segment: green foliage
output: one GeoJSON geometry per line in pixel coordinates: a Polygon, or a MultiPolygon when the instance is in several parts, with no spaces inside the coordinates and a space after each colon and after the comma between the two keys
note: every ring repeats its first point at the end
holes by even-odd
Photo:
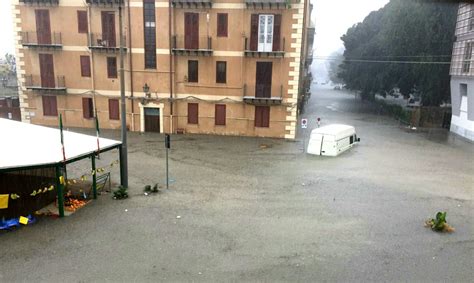
{"type": "Polygon", "coordinates": [[[114,198],[115,199],[123,199],[128,198],[128,195],[127,188],[123,187],[124,186],[119,186],[119,189],[113,192],[114,198]]]}
{"type": "Polygon", "coordinates": [[[411,113],[410,111],[405,110],[402,106],[394,104],[389,104],[382,100],[375,100],[376,104],[379,105],[384,112],[405,123],[407,123],[410,121],[411,113]]]}
{"type": "Polygon", "coordinates": [[[421,94],[424,105],[437,105],[449,99],[450,89],[449,64],[409,64],[365,62],[351,61],[349,60],[396,61],[424,61],[449,62],[454,40],[454,33],[458,6],[453,3],[446,2],[391,0],[385,7],[368,15],[363,22],[353,26],[341,37],[346,49],[344,53],[345,60],[340,66],[339,76],[346,84],[349,89],[360,91],[362,99],[373,100],[376,93],[385,93],[398,86],[404,95],[408,96],[415,85],[421,94]]]}
{"type": "Polygon", "coordinates": [[[144,192],[151,192],[151,186],[150,185],[146,185],[144,188],[144,192]]]}
{"type": "Polygon", "coordinates": [[[158,184],[156,183],[153,187],[152,192],[157,193],[159,192],[158,188],[158,184]]]}
{"type": "Polygon", "coordinates": [[[436,231],[440,231],[444,230],[446,222],[446,212],[438,212],[436,215],[436,219],[431,219],[432,223],[431,228],[436,231]]]}

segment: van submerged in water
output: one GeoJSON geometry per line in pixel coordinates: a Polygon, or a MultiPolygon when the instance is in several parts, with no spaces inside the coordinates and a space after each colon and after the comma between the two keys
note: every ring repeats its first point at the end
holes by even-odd
{"type": "Polygon", "coordinates": [[[354,146],[357,142],[360,142],[360,138],[357,137],[354,126],[343,125],[341,124],[334,124],[312,130],[307,149],[307,153],[315,155],[328,156],[336,156],[349,149],[354,146]]]}

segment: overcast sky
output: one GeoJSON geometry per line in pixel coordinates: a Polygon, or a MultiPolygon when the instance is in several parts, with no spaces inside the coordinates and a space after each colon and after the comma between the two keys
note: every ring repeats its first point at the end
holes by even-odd
{"type": "Polygon", "coordinates": [[[331,55],[334,51],[343,50],[344,46],[340,38],[350,27],[359,22],[362,22],[365,17],[372,11],[378,10],[387,4],[390,0],[311,0],[314,6],[312,16],[313,21],[316,26],[316,32],[314,44],[314,55],[319,57],[314,59],[311,68],[314,80],[319,82],[328,81],[327,69],[329,61],[324,60],[322,57],[331,55]]]}
{"type": "Polygon", "coordinates": [[[7,52],[10,53],[14,53],[13,30],[13,24],[11,4],[11,0],[0,0],[0,39],[1,37],[0,44],[0,56],[3,57],[3,54],[7,52]]]}
{"type": "MultiPolygon", "coordinates": [[[[314,5],[312,18],[316,25],[315,50],[317,56],[325,56],[338,49],[343,47],[340,37],[352,25],[363,20],[371,11],[376,10],[384,6],[389,0],[311,0],[314,5]]],[[[13,33],[12,29],[13,23],[11,11],[11,0],[0,0],[0,39],[0,54],[7,52],[14,53],[13,33]]]]}

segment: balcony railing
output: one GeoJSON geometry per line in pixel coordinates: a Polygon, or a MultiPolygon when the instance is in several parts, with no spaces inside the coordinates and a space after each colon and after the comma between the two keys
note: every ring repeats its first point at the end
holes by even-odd
{"type": "Polygon", "coordinates": [[[260,84],[250,85],[244,84],[243,93],[243,101],[248,104],[257,105],[264,105],[268,106],[273,105],[281,105],[283,97],[283,85],[277,86],[266,85],[260,84]]]}
{"type": "Polygon", "coordinates": [[[254,47],[250,46],[250,39],[246,37],[245,36],[244,44],[245,56],[250,57],[284,57],[285,51],[285,37],[281,38],[280,42],[276,44],[273,41],[272,50],[273,51],[262,51],[258,49],[258,43],[254,47]]]}
{"type": "Polygon", "coordinates": [[[251,8],[256,9],[260,8],[261,9],[285,9],[291,7],[290,0],[245,0],[245,1],[247,8],[251,8]]]}
{"type": "Polygon", "coordinates": [[[21,0],[18,2],[22,3],[34,5],[57,5],[59,4],[59,0],[21,0]]]}
{"type": "Polygon", "coordinates": [[[41,91],[64,91],[66,90],[65,81],[65,77],[63,76],[57,76],[53,78],[55,79],[47,78],[43,78],[39,75],[26,75],[25,78],[25,86],[27,89],[41,91]]]}
{"type": "Polygon", "coordinates": [[[116,5],[122,5],[124,4],[124,0],[86,0],[86,3],[90,5],[104,5],[102,6],[109,5],[111,6],[116,5]]]}
{"type": "Polygon", "coordinates": [[[212,8],[212,1],[210,0],[172,0],[172,3],[173,7],[180,8],[212,8]]]}
{"type": "MultiPolygon", "coordinates": [[[[88,43],[89,49],[93,50],[106,51],[116,52],[120,50],[120,43],[119,36],[115,36],[105,35],[97,33],[90,33],[88,39],[88,43]]],[[[126,42],[126,37],[124,34],[123,39],[124,45],[126,42]]],[[[123,48],[126,50],[126,47],[123,48]]]]}
{"type": "Polygon", "coordinates": [[[47,36],[43,35],[38,37],[38,33],[35,31],[31,31],[27,32],[21,32],[22,38],[22,45],[26,47],[33,48],[62,48],[62,36],[60,32],[53,32],[47,36]]]}
{"type": "Polygon", "coordinates": [[[172,46],[173,53],[180,55],[185,55],[196,56],[200,55],[209,56],[213,54],[212,45],[212,37],[198,37],[174,35],[173,37],[172,46]]]}

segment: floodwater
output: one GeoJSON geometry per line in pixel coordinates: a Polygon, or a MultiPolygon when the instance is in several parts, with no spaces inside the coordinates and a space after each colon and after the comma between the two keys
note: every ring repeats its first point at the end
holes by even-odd
{"type": "MultiPolygon", "coordinates": [[[[299,130],[297,141],[237,137],[186,135],[173,136],[170,157],[170,174],[173,180],[169,189],[152,196],[143,196],[143,185],[158,183],[163,187],[165,172],[163,134],[129,134],[130,199],[122,201],[112,200],[110,195],[104,195],[70,217],[58,220],[42,219],[35,225],[0,235],[2,250],[0,254],[0,281],[207,281],[444,281],[467,282],[474,278],[472,267],[474,240],[472,213],[474,162],[473,145],[446,132],[419,133],[403,129],[392,119],[377,114],[369,104],[362,103],[347,92],[315,88],[303,118],[309,118],[309,130],[299,130]],[[341,123],[355,126],[362,143],[336,158],[312,156],[303,154],[303,137],[307,136],[319,116],[323,125],[341,123]],[[425,220],[434,216],[439,211],[447,211],[447,221],[457,229],[453,234],[438,234],[422,226],[425,220]]],[[[104,166],[117,158],[116,151],[102,155],[97,165],[104,166]]],[[[72,176],[89,169],[86,162],[70,168],[72,176]]],[[[112,177],[118,182],[118,168],[112,168],[112,177]]],[[[119,132],[104,132],[111,137],[119,137],[119,132]]]]}

